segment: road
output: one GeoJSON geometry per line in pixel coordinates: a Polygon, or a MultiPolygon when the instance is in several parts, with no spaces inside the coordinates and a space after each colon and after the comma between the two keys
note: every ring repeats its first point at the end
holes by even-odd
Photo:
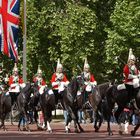
{"type": "Polygon", "coordinates": [[[139,140],[140,138],[140,132],[138,131],[136,135],[134,137],[130,135],[130,132],[133,128],[133,126],[129,126],[129,134],[125,134],[121,135],[118,134],[118,126],[115,124],[111,124],[111,125],[113,132],[113,136],[108,136],[108,134],[106,130],[106,123],[103,124],[99,132],[97,133],[95,133],[93,128],[93,124],[88,123],[86,124],[82,124],[82,126],[85,132],[83,133],[74,133],[74,130],[73,125],[72,123],[71,129],[71,133],[67,134],[65,132],[64,127],[64,123],[62,122],[56,121],[51,123],[51,126],[53,130],[53,132],[54,133],[50,134],[46,131],[38,131],[35,124],[31,125],[30,126],[31,132],[21,131],[22,132],[17,131],[17,124],[16,124],[13,126],[6,124],[7,131],[0,130],[0,140],[121,140],[131,140],[135,139],[139,140]]]}

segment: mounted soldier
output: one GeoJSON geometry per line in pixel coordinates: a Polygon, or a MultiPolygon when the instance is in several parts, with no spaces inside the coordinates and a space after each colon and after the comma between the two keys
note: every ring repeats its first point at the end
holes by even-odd
{"type": "Polygon", "coordinates": [[[135,64],[136,60],[135,56],[134,56],[131,47],[129,51],[128,61],[126,65],[124,66],[123,70],[123,74],[125,79],[124,81],[126,88],[128,92],[128,96],[129,100],[133,98],[134,98],[135,94],[137,93],[137,89],[138,89],[140,85],[139,84],[139,77],[140,73],[135,64]]]}
{"type": "Polygon", "coordinates": [[[85,81],[85,91],[88,93],[93,93],[94,91],[94,89],[97,84],[96,80],[95,80],[94,76],[90,71],[90,67],[88,63],[87,58],[85,60],[83,73],[85,81]]]}
{"type": "Polygon", "coordinates": [[[55,95],[56,101],[56,105],[58,102],[58,100],[62,98],[62,95],[64,90],[67,86],[69,83],[69,82],[66,76],[63,72],[63,67],[61,63],[60,64],[60,59],[58,59],[56,71],[52,76],[51,82],[53,89],[53,91],[55,95]]]}
{"type": "Polygon", "coordinates": [[[37,84],[38,86],[39,93],[42,94],[44,93],[44,89],[46,86],[46,81],[43,79],[42,74],[42,69],[41,71],[40,66],[38,66],[37,74],[36,75],[33,79],[33,82],[37,84]]]}
{"type": "Polygon", "coordinates": [[[20,88],[22,87],[22,89],[25,85],[23,82],[23,80],[21,76],[19,76],[17,65],[16,62],[13,69],[13,74],[10,76],[9,81],[9,87],[10,85],[9,92],[10,94],[12,99],[12,103],[16,101],[17,97],[18,96],[20,92],[20,88]]]}

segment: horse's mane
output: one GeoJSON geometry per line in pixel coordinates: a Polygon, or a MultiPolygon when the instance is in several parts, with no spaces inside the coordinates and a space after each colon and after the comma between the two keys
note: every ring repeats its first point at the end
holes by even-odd
{"type": "Polygon", "coordinates": [[[71,94],[76,94],[79,87],[78,84],[76,76],[75,78],[73,78],[70,82],[68,86],[68,89],[71,94]]]}
{"type": "Polygon", "coordinates": [[[25,93],[29,92],[30,87],[31,89],[31,83],[26,83],[26,85],[21,91],[21,93],[27,94],[25,93]]]}
{"type": "Polygon", "coordinates": [[[106,83],[99,84],[97,87],[98,91],[101,96],[104,96],[108,88],[109,88],[110,82],[106,82],[106,83]]]}

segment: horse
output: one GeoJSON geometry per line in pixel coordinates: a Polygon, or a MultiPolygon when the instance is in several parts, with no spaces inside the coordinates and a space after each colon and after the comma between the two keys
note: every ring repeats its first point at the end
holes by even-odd
{"type": "MultiPolygon", "coordinates": [[[[108,123],[110,122],[110,118],[112,114],[112,109],[114,108],[114,104],[117,103],[118,107],[115,113],[115,117],[118,124],[122,123],[119,121],[119,117],[122,112],[124,109],[124,108],[128,106],[129,102],[133,99],[135,99],[137,108],[139,108],[140,110],[140,102],[139,104],[140,98],[140,88],[135,89],[136,92],[134,92],[132,97],[130,98],[128,95],[127,89],[123,88],[125,89],[118,90],[117,87],[119,85],[114,85],[116,84],[112,85],[113,86],[109,87],[106,93],[107,103],[109,107],[108,112],[110,112],[110,114],[108,118],[108,123]]],[[[131,132],[132,136],[133,134],[134,136],[137,129],[138,125],[137,126],[134,130],[134,131],[131,132]]],[[[119,133],[122,134],[122,130],[120,128],[119,133]]]]}
{"type": "MultiPolygon", "coordinates": [[[[101,99],[97,106],[97,109],[94,113],[94,117],[95,121],[94,124],[95,132],[98,132],[102,124],[103,120],[103,119],[108,120],[109,120],[108,117],[110,117],[110,112],[108,108],[109,108],[106,97],[106,92],[110,85],[110,82],[105,82],[107,83],[104,83],[97,85],[97,89],[99,94],[101,98],[101,99]]],[[[110,136],[112,132],[111,133],[109,123],[108,126],[107,130],[109,134],[110,136]]]]}
{"type": "Polygon", "coordinates": [[[30,101],[28,105],[31,111],[32,110],[34,113],[34,117],[37,127],[38,130],[46,130],[50,133],[52,133],[52,127],[51,129],[50,124],[52,117],[52,111],[55,110],[55,96],[52,90],[50,89],[46,86],[45,87],[42,94],[39,93],[37,82],[36,84],[35,82],[33,90],[34,88],[33,96],[32,96],[30,101]],[[38,116],[38,111],[42,111],[44,117],[44,121],[45,125],[44,128],[43,128],[38,125],[38,120],[37,122],[38,116]]]}
{"type": "Polygon", "coordinates": [[[28,131],[30,131],[29,126],[29,124],[27,120],[28,120],[28,115],[27,111],[29,110],[28,105],[29,102],[31,98],[31,94],[33,91],[33,85],[31,83],[27,83],[26,85],[21,91],[17,98],[17,104],[19,113],[19,117],[18,130],[21,131],[20,125],[23,118],[26,120],[26,124],[25,129],[28,131]]]}
{"type": "Polygon", "coordinates": [[[2,128],[6,131],[5,123],[5,119],[7,115],[11,110],[12,104],[11,97],[8,91],[4,91],[1,95],[0,102],[0,113],[1,123],[0,128],[2,128]]]}
{"type": "Polygon", "coordinates": [[[64,105],[64,109],[68,112],[68,114],[65,126],[65,132],[68,133],[70,132],[69,126],[68,126],[72,119],[74,122],[74,132],[78,133],[79,132],[78,129],[79,127],[80,132],[84,132],[83,128],[81,127],[79,122],[78,121],[78,110],[82,109],[83,107],[83,101],[84,97],[83,93],[84,89],[84,79],[83,75],[79,75],[81,76],[78,76],[72,79],[65,90],[64,91],[62,100],[64,105]]]}
{"type": "Polygon", "coordinates": [[[50,123],[52,119],[52,111],[55,110],[55,96],[51,88],[50,90],[48,87],[45,87],[44,92],[43,94],[40,94],[40,98],[39,101],[41,106],[41,110],[43,114],[44,118],[44,124],[45,122],[44,130],[46,130],[50,133],[52,133],[52,128],[50,127],[50,123]]]}
{"type": "MultiPolygon", "coordinates": [[[[135,96],[136,105],[135,103],[134,105],[135,109],[133,110],[136,110],[136,114],[140,115],[139,114],[140,110],[140,87],[138,91],[138,92],[135,96]]],[[[134,130],[131,131],[131,135],[134,136],[135,136],[136,132],[140,126],[140,122],[139,121],[137,125],[136,123],[136,127],[135,125],[134,130]]]]}

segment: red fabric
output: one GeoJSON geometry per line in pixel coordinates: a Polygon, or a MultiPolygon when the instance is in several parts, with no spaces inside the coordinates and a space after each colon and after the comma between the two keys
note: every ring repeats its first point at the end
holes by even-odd
{"type": "Polygon", "coordinates": [[[12,26],[13,27],[17,26],[18,28],[19,22],[19,15],[17,15],[19,12],[19,6],[20,8],[19,2],[14,0],[10,1],[6,0],[1,0],[0,14],[2,19],[2,23],[3,29],[2,27],[3,31],[2,29],[3,34],[2,38],[3,42],[1,51],[9,57],[17,61],[18,60],[17,45],[18,44],[14,45],[15,43],[13,42],[17,42],[17,40],[18,32],[16,30],[12,30],[12,26]],[[8,24],[9,22],[13,24],[8,24]],[[13,35],[14,33],[14,37],[13,35]]]}
{"type": "MultiPolygon", "coordinates": [[[[14,80],[13,76],[10,76],[9,81],[9,86],[11,86],[11,84],[14,84],[13,78],[14,80]]],[[[18,83],[21,84],[23,83],[23,80],[20,76],[18,79],[18,83]]]]}
{"type": "Polygon", "coordinates": [[[90,82],[92,82],[96,81],[93,74],[91,74],[90,78],[90,82]]]}
{"type": "MultiPolygon", "coordinates": [[[[123,71],[125,78],[124,82],[127,83],[128,82],[132,82],[134,80],[132,79],[128,79],[129,74],[131,74],[129,68],[130,67],[126,64],[124,67],[123,71]]],[[[139,72],[138,71],[137,69],[135,74],[138,75],[139,72]]]]}
{"type": "MultiPolygon", "coordinates": [[[[51,83],[56,82],[57,77],[55,72],[52,76],[51,83]]],[[[68,80],[65,74],[64,73],[63,78],[61,81],[62,82],[67,82],[68,80]]],[[[52,88],[54,89],[58,89],[58,85],[56,85],[52,88]]]]}
{"type": "MultiPolygon", "coordinates": [[[[41,86],[47,85],[46,84],[46,83],[44,79],[42,77],[41,86]]],[[[38,80],[36,76],[33,80],[34,83],[38,81],[38,80]]],[[[40,88],[40,87],[39,86],[39,88],[40,88]]]]}
{"type": "Polygon", "coordinates": [[[127,108],[123,108],[125,109],[122,111],[126,112],[130,112],[131,111],[127,108]]]}

